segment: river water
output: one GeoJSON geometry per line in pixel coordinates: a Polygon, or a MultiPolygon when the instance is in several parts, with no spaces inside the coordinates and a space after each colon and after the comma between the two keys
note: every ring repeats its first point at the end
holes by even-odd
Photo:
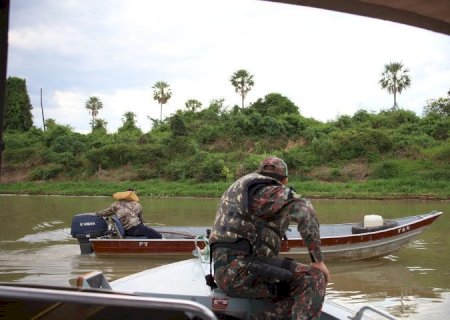
{"type": "MultiPolygon", "coordinates": [[[[425,213],[436,209],[445,213],[412,243],[393,255],[363,261],[326,263],[333,277],[327,288],[327,298],[354,308],[369,303],[391,313],[400,318],[415,319],[450,319],[450,201],[438,201],[324,200],[312,199],[322,224],[361,221],[364,214],[381,214],[385,219],[425,213]]],[[[70,225],[73,214],[97,211],[110,205],[113,199],[109,197],[14,196],[0,196],[0,281],[8,281],[69,286],[69,279],[94,270],[102,270],[109,281],[149,268],[176,261],[176,256],[158,259],[146,257],[100,257],[93,255],[80,255],[78,242],[70,237],[70,225]]],[[[211,225],[219,199],[184,198],[180,199],[144,199],[140,200],[144,208],[144,218],[152,225],[211,225]]]]}

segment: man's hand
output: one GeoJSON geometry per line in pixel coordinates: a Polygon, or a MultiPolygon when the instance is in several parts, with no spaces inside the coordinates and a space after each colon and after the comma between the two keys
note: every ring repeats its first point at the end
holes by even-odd
{"type": "Polygon", "coordinates": [[[312,267],[320,270],[325,274],[327,284],[330,280],[330,273],[326,266],[324,262],[322,261],[323,262],[315,263],[311,263],[311,265],[312,267]]]}

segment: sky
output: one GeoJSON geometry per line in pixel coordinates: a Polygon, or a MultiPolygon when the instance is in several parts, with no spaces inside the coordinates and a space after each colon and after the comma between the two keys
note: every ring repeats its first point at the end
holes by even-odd
{"type": "Polygon", "coordinates": [[[64,0],[11,0],[7,74],[26,80],[35,126],[42,127],[41,96],[45,119],[52,118],[59,124],[68,125],[81,134],[90,132],[90,113],[84,106],[89,97],[96,96],[104,103],[97,117],[106,120],[108,132],[116,132],[121,125],[124,113],[130,111],[136,114],[137,125],[146,133],[151,129],[152,122],[149,118],[160,119],[160,105],[153,98],[153,85],[158,81],[164,81],[170,85],[172,97],[163,107],[162,115],[165,119],[184,107],[188,99],[200,100],[204,109],[215,99],[223,99],[227,109],[242,103],[230,82],[231,75],[241,68],[253,75],[254,85],[244,101],[247,105],[271,93],[278,93],[290,99],[299,109],[301,115],[325,122],[334,120],[343,115],[351,116],[360,109],[377,113],[393,106],[393,97],[378,84],[386,63],[401,62],[409,69],[411,87],[401,93],[397,100],[400,108],[413,111],[420,116],[428,100],[446,96],[450,86],[450,36],[397,23],[325,10],[258,0],[64,0]]]}

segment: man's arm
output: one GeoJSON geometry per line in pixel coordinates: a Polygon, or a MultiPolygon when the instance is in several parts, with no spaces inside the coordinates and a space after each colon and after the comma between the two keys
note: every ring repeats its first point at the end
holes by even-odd
{"type": "Polygon", "coordinates": [[[311,260],[311,266],[322,271],[325,275],[327,283],[330,279],[330,273],[324,262],[320,246],[320,228],[316,212],[311,204],[308,200],[300,199],[293,203],[297,203],[295,212],[292,218],[298,222],[298,229],[304,241],[309,253],[311,260]]]}
{"type": "Polygon", "coordinates": [[[326,282],[329,282],[330,280],[330,273],[326,266],[324,262],[322,261],[323,262],[315,263],[311,263],[311,265],[312,267],[320,270],[324,273],[326,278],[326,282]]]}
{"type": "Polygon", "coordinates": [[[318,221],[316,213],[312,206],[303,199],[296,199],[288,205],[289,214],[291,218],[291,221],[295,221],[298,225],[297,228],[307,248],[312,262],[317,263],[323,261],[323,259],[320,247],[320,230],[318,221]]]}
{"type": "Polygon", "coordinates": [[[116,213],[117,209],[116,207],[116,203],[113,203],[111,206],[106,209],[96,212],[96,215],[102,217],[110,216],[116,213]]]}
{"type": "Polygon", "coordinates": [[[297,199],[289,204],[288,208],[291,219],[299,224],[297,228],[308,250],[311,260],[311,266],[320,270],[324,273],[328,282],[330,278],[330,274],[324,262],[320,246],[320,228],[316,213],[309,201],[302,199],[297,199]]]}

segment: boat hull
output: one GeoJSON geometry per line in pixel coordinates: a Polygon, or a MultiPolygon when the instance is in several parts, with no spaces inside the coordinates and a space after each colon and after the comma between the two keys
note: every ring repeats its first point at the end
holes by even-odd
{"type": "MultiPolygon", "coordinates": [[[[213,311],[220,318],[224,316],[231,316],[235,319],[251,319],[253,314],[260,312],[269,308],[270,303],[263,299],[255,299],[231,297],[227,295],[218,288],[212,290],[206,284],[205,277],[210,271],[210,266],[208,262],[202,261],[198,258],[192,258],[147,270],[110,282],[111,290],[147,297],[178,299],[191,301],[205,306],[213,311]]],[[[344,320],[355,319],[357,311],[351,309],[327,299],[324,300],[320,319],[324,320],[329,319],[344,320]]],[[[395,319],[395,318],[377,309],[377,313],[385,315],[385,319],[395,319]]],[[[362,314],[360,319],[373,319],[362,314]]],[[[88,282],[83,280],[79,284],[80,287],[88,282]]]]}
{"type": "MultiPolygon", "coordinates": [[[[385,256],[398,251],[412,241],[441,215],[441,212],[432,212],[427,214],[397,219],[398,226],[384,230],[373,232],[357,234],[351,234],[351,228],[356,224],[347,224],[325,225],[321,226],[321,248],[326,261],[359,260],[385,256]]],[[[195,239],[107,239],[97,238],[89,240],[96,255],[140,255],[163,256],[174,256],[187,257],[192,256],[196,240],[203,249],[203,243],[195,239]]],[[[308,253],[303,241],[295,230],[295,226],[291,226],[291,231],[287,234],[288,240],[282,240],[281,255],[297,259],[308,258],[308,253]]],[[[189,227],[192,232],[201,235],[205,227],[189,227]]],[[[181,231],[184,227],[179,227],[181,231]]]]}

